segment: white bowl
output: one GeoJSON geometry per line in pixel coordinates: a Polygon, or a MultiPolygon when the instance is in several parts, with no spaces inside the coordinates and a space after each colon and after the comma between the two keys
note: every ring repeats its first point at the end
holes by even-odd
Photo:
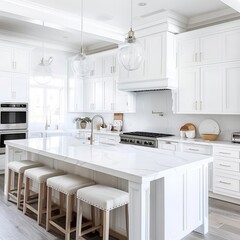
{"type": "Polygon", "coordinates": [[[186,137],[191,139],[195,138],[195,131],[186,131],[186,137]]]}

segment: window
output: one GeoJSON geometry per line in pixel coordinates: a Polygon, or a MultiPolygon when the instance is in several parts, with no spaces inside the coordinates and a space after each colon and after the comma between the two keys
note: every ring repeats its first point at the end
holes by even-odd
{"type": "Polygon", "coordinates": [[[41,85],[35,82],[33,78],[30,79],[30,92],[29,119],[30,124],[42,124],[48,122],[48,124],[55,124],[63,123],[64,117],[64,78],[59,78],[53,77],[50,83],[45,85],[41,85]]]}

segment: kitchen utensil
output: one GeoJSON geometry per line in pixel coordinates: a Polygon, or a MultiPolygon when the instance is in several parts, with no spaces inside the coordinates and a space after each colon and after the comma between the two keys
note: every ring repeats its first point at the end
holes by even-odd
{"type": "Polygon", "coordinates": [[[201,136],[204,140],[213,141],[217,140],[218,136],[220,135],[216,134],[202,134],[201,136]]]}

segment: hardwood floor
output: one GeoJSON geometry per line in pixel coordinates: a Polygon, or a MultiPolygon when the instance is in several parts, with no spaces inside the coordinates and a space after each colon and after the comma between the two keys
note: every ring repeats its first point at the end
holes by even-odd
{"type": "MultiPolygon", "coordinates": [[[[47,233],[43,227],[37,225],[36,221],[33,217],[25,216],[21,211],[17,210],[16,205],[5,201],[3,193],[3,175],[0,175],[0,240],[51,240],[64,239],[64,237],[53,232],[47,233]]],[[[209,233],[204,236],[196,233],[192,233],[188,236],[182,240],[198,240],[202,239],[213,240],[240,240],[240,206],[212,199],[210,199],[209,203],[210,207],[209,212],[209,233]]],[[[91,235],[86,239],[91,240],[99,240],[98,236],[95,235],[91,235]]],[[[74,233],[71,239],[74,239],[74,233]]]]}

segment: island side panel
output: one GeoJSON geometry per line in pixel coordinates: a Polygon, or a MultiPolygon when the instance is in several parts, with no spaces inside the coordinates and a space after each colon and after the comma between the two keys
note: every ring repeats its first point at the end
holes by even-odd
{"type": "Polygon", "coordinates": [[[130,197],[129,208],[129,240],[150,240],[150,182],[146,182],[141,184],[129,181],[129,193],[130,197]]]}
{"type": "Polygon", "coordinates": [[[203,224],[195,230],[197,232],[203,234],[207,234],[208,232],[209,221],[208,220],[208,208],[209,210],[208,197],[209,197],[208,194],[209,193],[208,188],[208,173],[209,163],[208,165],[207,163],[203,165],[202,180],[203,185],[202,186],[202,201],[203,203],[202,208],[202,212],[203,224]]]}

